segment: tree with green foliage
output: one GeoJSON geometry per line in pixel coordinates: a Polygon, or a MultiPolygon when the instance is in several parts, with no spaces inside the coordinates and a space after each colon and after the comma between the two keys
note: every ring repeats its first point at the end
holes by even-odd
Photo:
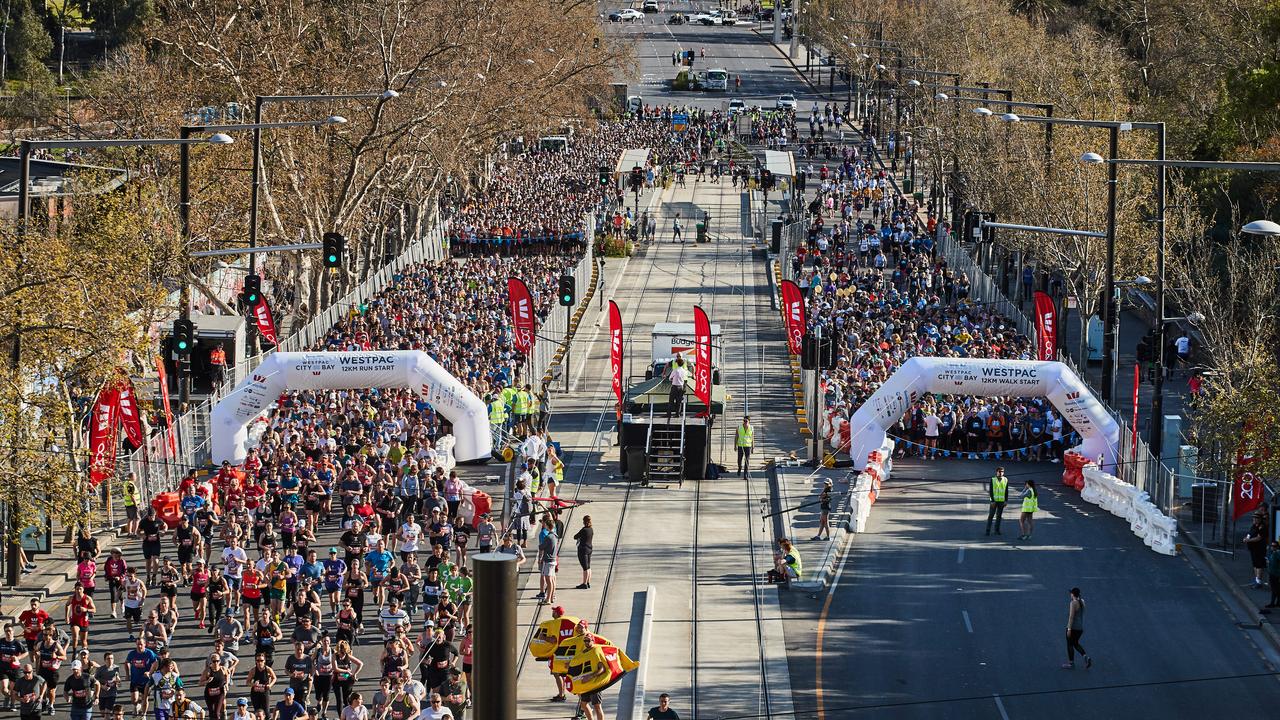
{"type": "Polygon", "coordinates": [[[84,18],[91,21],[96,37],[106,50],[143,39],[147,23],[154,19],[156,14],[153,0],[80,0],[83,7],[84,18]]]}
{"type": "Polygon", "coordinates": [[[52,82],[52,75],[45,63],[53,48],[53,42],[36,12],[30,0],[8,0],[8,21],[5,28],[4,49],[14,78],[29,84],[44,84],[52,82]]]}

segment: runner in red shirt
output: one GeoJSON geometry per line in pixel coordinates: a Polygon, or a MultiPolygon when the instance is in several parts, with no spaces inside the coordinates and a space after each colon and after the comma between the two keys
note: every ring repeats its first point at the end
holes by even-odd
{"type": "Polygon", "coordinates": [[[34,655],[36,651],[36,646],[39,640],[41,632],[50,619],[49,614],[41,608],[39,600],[32,598],[30,602],[30,608],[20,614],[18,619],[23,628],[23,636],[28,648],[28,652],[34,655]]]}
{"type": "Polygon", "coordinates": [[[90,613],[96,612],[96,607],[92,598],[85,594],[83,585],[77,581],[74,587],[72,595],[67,599],[65,606],[64,619],[70,625],[72,634],[71,648],[88,648],[89,624],[90,613]]]}
{"type": "Polygon", "coordinates": [[[252,627],[255,618],[262,601],[262,587],[264,580],[261,573],[250,563],[244,569],[241,580],[241,590],[242,602],[245,618],[244,627],[252,627]]]}
{"type": "Polygon", "coordinates": [[[256,517],[257,510],[266,493],[266,486],[260,478],[259,480],[247,485],[244,490],[245,506],[251,517],[256,517]]]}

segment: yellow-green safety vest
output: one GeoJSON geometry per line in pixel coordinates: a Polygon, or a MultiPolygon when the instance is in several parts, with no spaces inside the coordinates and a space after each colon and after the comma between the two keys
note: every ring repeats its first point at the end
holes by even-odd
{"type": "Polygon", "coordinates": [[[519,391],[514,395],[512,407],[514,415],[524,415],[529,414],[529,407],[532,399],[530,393],[519,391]]]}
{"type": "Polygon", "coordinates": [[[492,424],[496,425],[504,423],[507,417],[506,407],[502,401],[499,399],[494,401],[490,404],[489,413],[489,419],[492,424]]]}
{"type": "Polygon", "coordinates": [[[753,447],[754,439],[754,426],[740,426],[737,430],[737,447],[753,447]]]}
{"type": "Polygon", "coordinates": [[[1038,508],[1038,495],[1033,491],[1023,497],[1022,504],[1022,512],[1027,513],[1037,512],[1038,508]]]}
{"type": "Polygon", "coordinates": [[[1008,481],[1007,477],[993,476],[991,480],[992,488],[991,496],[992,495],[993,502],[1005,502],[1007,494],[1008,481]]]}
{"type": "Polygon", "coordinates": [[[793,545],[792,548],[788,555],[793,558],[793,562],[787,563],[789,568],[793,570],[798,579],[803,577],[803,563],[797,548],[793,545]]]}
{"type": "Polygon", "coordinates": [[[137,503],[136,488],[133,482],[126,481],[123,486],[122,490],[123,498],[123,503],[125,507],[135,507],[137,503]]]}
{"type": "Polygon", "coordinates": [[[514,387],[506,386],[500,393],[500,399],[507,408],[511,408],[514,402],[514,398],[518,392],[514,387]]]}
{"type": "Polygon", "coordinates": [[[553,472],[557,485],[562,485],[564,478],[564,463],[557,457],[553,465],[553,472]]]}

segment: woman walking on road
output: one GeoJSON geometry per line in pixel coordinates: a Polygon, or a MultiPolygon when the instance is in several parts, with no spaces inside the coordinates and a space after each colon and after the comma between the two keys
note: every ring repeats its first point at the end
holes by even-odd
{"type": "Polygon", "coordinates": [[[1092,660],[1080,643],[1080,639],[1084,631],[1085,603],[1078,587],[1073,587],[1070,591],[1069,611],[1066,631],[1067,653],[1067,661],[1061,666],[1065,669],[1074,669],[1074,655],[1077,651],[1084,660],[1086,669],[1092,666],[1092,660]]]}
{"type": "Polygon", "coordinates": [[[1033,517],[1038,508],[1038,492],[1034,480],[1027,479],[1022,494],[1022,508],[1019,522],[1021,531],[1020,540],[1029,540],[1032,534],[1034,523],[1033,517]]]}
{"type": "Polygon", "coordinates": [[[593,549],[593,528],[591,516],[587,515],[583,519],[583,526],[573,537],[577,542],[577,555],[582,571],[582,581],[576,589],[589,589],[591,577],[591,557],[593,549]]]}

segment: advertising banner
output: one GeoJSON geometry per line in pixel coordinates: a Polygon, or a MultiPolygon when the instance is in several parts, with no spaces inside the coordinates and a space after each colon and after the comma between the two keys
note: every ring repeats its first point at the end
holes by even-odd
{"type": "Polygon", "coordinates": [[[258,301],[252,309],[253,320],[256,328],[263,339],[273,346],[278,345],[278,332],[270,309],[264,295],[260,295],[258,301]]]}
{"type": "Polygon", "coordinates": [[[609,306],[610,357],[612,374],[612,388],[618,404],[617,411],[619,419],[621,417],[623,397],[623,331],[620,310],[616,302],[610,300],[609,306]]]}
{"type": "Polygon", "coordinates": [[[807,323],[803,296],[797,284],[790,280],[783,280],[781,284],[782,308],[787,336],[789,353],[798,357],[802,352],[802,345],[807,323]]]}
{"type": "Polygon", "coordinates": [[[134,448],[142,447],[145,439],[141,423],[135,392],[132,383],[122,371],[116,382],[118,387],[118,414],[120,423],[124,429],[127,438],[134,448]]]}
{"type": "Polygon", "coordinates": [[[119,386],[114,382],[107,382],[101,389],[95,401],[91,418],[89,443],[90,455],[90,485],[95,487],[114,474],[116,455],[118,447],[119,409],[119,386]]]}
{"type": "Polygon", "coordinates": [[[695,395],[709,411],[711,407],[711,329],[709,318],[700,306],[694,306],[695,332],[695,348],[694,391],[695,395]]]}
{"type": "Polygon", "coordinates": [[[508,279],[508,289],[510,309],[514,334],[513,339],[516,350],[526,354],[530,353],[533,347],[535,328],[533,301],[531,294],[526,285],[522,280],[513,277],[508,279]]]}
{"type": "Polygon", "coordinates": [[[1038,357],[1042,361],[1054,360],[1056,355],[1056,330],[1057,324],[1056,309],[1052,299],[1045,293],[1037,291],[1033,294],[1034,302],[1034,319],[1038,357]]]}

